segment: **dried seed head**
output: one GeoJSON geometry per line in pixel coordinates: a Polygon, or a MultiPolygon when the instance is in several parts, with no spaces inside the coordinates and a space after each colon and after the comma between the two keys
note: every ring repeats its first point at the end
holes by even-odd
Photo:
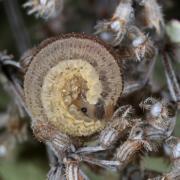
{"type": "Polygon", "coordinates": [[[121,162],[123,167],[125,162],[125,164],[132,160],[132,159],[135,153],[140,151],[144,149],[147,151],[152,151],[152,148],[148,141],[145,140],[144,133],[144,125],[141,121],[141,123],[138,122],[132,129],[128,138],[127,141],[126,141],[117,149],[116,158],[117,159],[121,162]]]}
{"type": "Polygon", "coordinates": [[[127,31],[129,23],[134,19],[134,10],[132,6],[132,0],[122,0],[117,7],[112,17],[109,21],[103,21],[97,22],[99,23],[95,26],[96,32],[96,34],[100,34],[100,33],[109,31],[113,33],[115,36],[114,41],[113,39],[112,45],[115,46],[119,45],[123,39],[127,31]]]}
{"type": "Polygon", "coordinates": [[[133,53],[138,61],[140,61],[144,59],[152,59],[156,54],[156,49],[149,37],[142,32],[138,27],[134,26],[130,26],[127,33],[128,39],[130,40],[131,44],[131,46],[133,53]]]}
{"type": "Polygon", "coordinates": [[[151,116],[156,117],[168,118],[172,118],[176,116],[176,111],[177,109],[176,104],[171,103],[166,100],[158,101],[157,99],[150,97],[149,97],[140,103],[140,107],[144,109],[149,111],[151,116]]]}
{"type": "Polygon", "coordinates": [[[113,128],[119,131],[119,133],[125,129],[133,125],[132,124],[137,121],[135,114],[136,115],[135,109],[130,105],[125,105],[120,107],[115,111],[115,113],[113,115],[112,120],[109,125],[110,128],[113,128]]]}
{"type": "Polygon", "coordinates": [[[162,140],[163,139],[169,137],[172,133],[174,129],[176,122],[176,106],[172,103],[165,101],[167,100],[157,101],[156,99],[152,98],[148,98],[143,102],[141,103],[141,107],[143,107],[148,110],[147,114],[146,121],[150,126],[153,126],[150,128],[146,128],[148,129],[146,133],[151,139],[155,137],[156,139],[158,138],[162,140]]]}
{"type": "Polygon", "coordinates": [[[133,124],[139,120],[134,118],[135,112],[134,108],[130,105],[125,105],[118,108],[113,115],[112,120],[112,121],[108,123],[105,129],[101,132],[100,137],[100,143],[102,147],[108,148],[112,146],[121,136],[123,136],[127,129],[133,126],[133,124]]]}
{"type": "Polygon", "coordinates": [[[68,35],[46,41],[39,46],[37,52],[33,57],[31,62],[25,75],[24,86],[25,98],[27,106],[31,112],[32,116],[35,121],[42,121],[49,122],[62,132],[74,136],[87,136],[99,131],[105,126],[106,122],[112,115],[114,107],[118,98],[122,92],[123,84],[120,65],[119,67],[117,63],[115,54],[100,41],[93,37],[89,36],[74,34],[68,35]]]}
{"type": "Polygon", "coordinates": [[[128,119],[132,119],[135,114],[135,109],[130,105],[125,105],[120,107],[114,112],[116,113],[114,113],[112,118],[116,119],[117,118],[128,119]]]}
{"type": "Polygon", "coordinates": [[[177,108],[176,104],[169,102],[163,102],[162,115],[162,117],[167,118],[174,118],[175,117],[177,112],[177,108]]]}
{"type": "Polygon", "coordinates": [[[140,23],[143,28],[147,28],[153,30],[155,30],[155,32],[158,36],[162,37],[163,33],[164,21],[163,14],[161,8],[158,3],[157,0],[134,0],[137,1],[143,7],[142,11],[138,12],[139,23],[140,23]]]}
{"type": "Polygon", "coordinates": [[[172,136],[166,140],[165,143],[165,147],[167,152],[169,152],[168,154],[173,158],[180,158],[180,139],[176,137],[172,136]]]}
{"type": "Polygon", "coordinates": [[[45,19],[47,19],[55,17],[61,12],[63,7],[64,1],[65,0],[29,0],[23,5],[26,9],[26,7],[30,8],[28,12],[28,15],[35,14],[37,18],[38,17],[41,17],[45,19]]]}

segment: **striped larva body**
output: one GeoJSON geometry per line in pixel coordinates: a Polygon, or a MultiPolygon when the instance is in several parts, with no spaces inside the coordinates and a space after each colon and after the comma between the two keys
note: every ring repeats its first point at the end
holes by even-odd
{"type": "MultiPolygon", "coordinates": [[[[130,42],[129,51],[132,49],[132,54],[136,56],[137,61],[140,61],[144,59],[153,59],[156,55],[156,48],[155,48],[153,43],[148,36],[143,33],[138,27],[134,26],[130,26],[127,33],[128,38],[130,42]]],[[[131,54],[130,52],[129,54],[131,54]]]]}
{"type": "Polygon", "coordinates": [[[172,136],[165,140],[164,147],[165,151],[170,158],[172,163],[172,170],[171,168],[170,172],[165,173],[161,176],[159,176],[149,179],[150,180],[179,180],[180,178],[180,139],[176,137],[172,136]]]}
{"type": "Polygon", "coordinates": [[[157,140],[159,139],[161,142],[164,138],[165,139],[171,135],[174,129],[176,122],[176,117],[177,109],[176,105],[166,100],[163,100],[159,101],[154,98],[150,97],[146,99],[139,105],[144,109],[147,110],[146,121],[151,127],[152,128],[147,128],[146,135],[152,140],[158,141],[157,140]]]}
{"type": "Polygon", "coordinates": [[[118,65],[114,54],[101,42],[92,37],[81,35],[73,34],[54,39],[50,39],[39,46],[29,65],[25,74],[24,83],[25,100],[28,108],[32,115],[34,122],[42,121],[50,123],[62,133],[73,136],[88,136],[100,131],[105,127],[106,123],[112,116],[114,107],[119,96],[121,95],[123,87],[123,82],[121,72],[121,67],[118,65]]]}

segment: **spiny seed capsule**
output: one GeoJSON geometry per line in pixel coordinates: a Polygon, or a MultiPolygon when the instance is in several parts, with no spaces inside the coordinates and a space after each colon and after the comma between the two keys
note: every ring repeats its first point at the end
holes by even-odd
{"type": "Polygon", "coordinates": [[[114,52],[102,42],[95,37],[78,34],[69,34],[60,37],[47,40],[38,47],[36,52],[31,59],[30,65],[27,68],[24,80],[24,87],[25,99],[27,106],[33,117],[34,121],[44,121],[50,123],[57,128],[61,132],[73,136],[88,136],[100,131],[111,117],[117,100],[121,94],[123,89],[123,82],[121,68],[118,64],[114,52]]]}

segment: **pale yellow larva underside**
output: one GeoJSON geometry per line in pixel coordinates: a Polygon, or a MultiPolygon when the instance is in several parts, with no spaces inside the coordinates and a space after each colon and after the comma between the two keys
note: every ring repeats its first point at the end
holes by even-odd
{"type": "Polygon", "coordinates": [[[115,58],[103,45],[89,38],[84,38],[76,37],[73,34],[73,37],[63,38],[57,39],[39,50],[39,52],[34,56],[30,65],[29,66],[25,76],[24,85],[25,98],[27,106],[31,113],[34,120],[36,121],[41,120],[49,122],[62,132],[72,136],[86,136],[91,135],[101,130],[105,126],[107,119],[101,119],[99,120],[94,117],[88,117],[87,115],[80,111],[78,103],[83,98],[91,105],[95,108],[95,106],[99,99],[104,100],[105,110],[107,110],[109,106],[114,106],[122,91],[123,85],[120,66],[118,66],[115,58]]]}
{"type": "Polygon", "coordinates": [[[102,92],[102,86],[100,81],[99,76],[95,70],[92,65],[82,60],[78,59],[76,60],[65,60],[60,62],[54,67],[50,70],[44,78],[44,82],[42,87],[41,96],[42,104],[45,111],[48,119],[50,119],[52,123],[56,125],[61,132],[67,133],[70,129],[73,134],[78,134],[82,133],[84,135],[91,133],[95,129],[100,129],[105,125],[100,122],[100,120],[92,119],[88,117],[78,110],[75,105],[71,104],[73,97],[76,98],[78,90],[78,84],[70,82],[75,76],[80,76],[87,81],[87,101],[91,104],[96,104],[102,92]],[[71,84],[70,88],[72,89],[72,97],[68,94],[69,92],[66,86],[67,80],[71,84]],[[86,128],[83,127],[88,127],[88,132],[86,128]],[[62,108],[56,108],[60,106],[62,108]]]}

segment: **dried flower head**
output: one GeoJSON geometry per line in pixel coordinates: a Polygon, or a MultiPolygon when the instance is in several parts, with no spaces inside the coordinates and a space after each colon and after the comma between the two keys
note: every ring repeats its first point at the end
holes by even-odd
{"type": "Polygon", "coordinates": [[[103,32],[109,31],[113,33],[114,35],[114,39],[112,43],[112,45],[116,46],[120,44],[124,37],[127,31],[129,24],[134,18],[134,10],[132,6],[132,0],[122,0],[117,7],[112,17],[109,21],[101,21],[97,24],[95,28],[96,30],[96,34],[99,34],[103,32]]]}
{"type": "Polygon", "coordinates": [[[150,143],[145,139],[144,124],[141,122],[137,122],[137,124],[131,129],[130,134],[127,140],[117,149],[116,158],[120,163],[122,167],[130,161],[131,161],[136,153],[141,151],[143,150],[148,151],[152,151],[152,148],[150,143]]]}
{"type": "Polygon", "coordinates": [[[176,105],[166,100],[164,100],[158,101],[157,99],[150,97],[146,99],[139,105],[143,108],[147,110],[146,117],[146,121],[149,125],[146,127],[147,131],[146,133],[149,138],[152,139],[165,139],[171,135],[174,129],[176,122],[176,109],[177,111],[176,105]]]}
{"type": "Polygon", "coordinates": [[[160,6],[157,1],[158,0],[134,0],[137,1],[143,9],[139,12],[138,13],[139,22],[141,26],[142,27],[146,29],[154,30],[157,35],[161,37],[163,36],[164,29],[164,20],[162,10],[160,6]]]}
{"type": "Polygon", "coordinates": [[[153,58],[156,54],[156,48],[155,48],[153,43],[148,36],[143,33],[138,27],[134,26],[130,26],[127,33],[128,38],[130,41],[132,49],[134,53],[133,53],[136,57],[137,60],[140,61],[146,58],[149,59],[153,59],[153,58]]]}
{"type": "Polygon", "coordinates": [[[29,0],[22,6],[26,8],[26,7],[30,8],[28,12],[28,15],[35,14],[37,18],[38,17],[41,17],[45,19],[47,19],[55,17],[62,11],[64,0],[29,0]]]}
{"type": "Polygon", "coordinates": [[[165,141],[165,145],[166,149],[169,153],[168,153],[171,157],[171,158],[175,159],[176,158],[180,158],[180,139],[176,137],[172,136],[165,141]]]}

